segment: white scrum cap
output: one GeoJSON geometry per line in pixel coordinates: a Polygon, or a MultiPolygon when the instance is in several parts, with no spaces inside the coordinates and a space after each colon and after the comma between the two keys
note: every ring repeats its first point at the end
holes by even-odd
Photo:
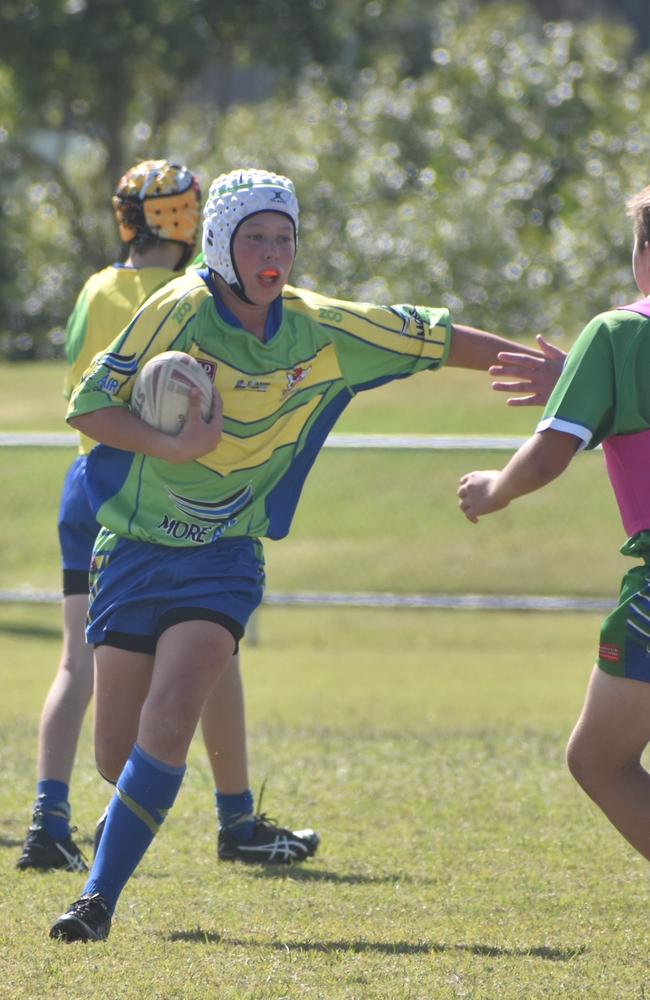
{"type": "Polygon", "coordinates": [[[252,168],[236,170],[220,175],[212,181],[203,213],[203,249],[208,267],[216,272],[230,285],[239,285],[232,257],[232,239],[240,223],[253,214],[268,211],[275,211],[287,215],[292,221],[296,237],[298,232],[299,206],[293,183],[287,177],[262,170],[252,168]]]}

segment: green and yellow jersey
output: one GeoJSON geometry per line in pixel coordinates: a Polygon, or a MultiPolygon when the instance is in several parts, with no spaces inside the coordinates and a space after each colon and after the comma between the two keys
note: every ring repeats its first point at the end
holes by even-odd
{"type": "Polygon", "coordinates": [[[198,460],[180,465],[103,446],[95,448],[88,459],[87,488],[98,521],[119,535],[172,546],[204,545],[224,536],[282,537],[287,534],[306,476],[335,421],[356,392],[444,364],[449,348],[451,323],[447,308],[384,306],[342,301],[288,286],[271,308],[265,341],[261,341],[244,329],[221,301],[208,270],[190,271],[165,285],[146,302],[120,336],[92,364],[72,395],[68,416],[78,416],[104,407],[128,406],[137,372],[150,358],[166,350],[182,350],[195,357],[208,372],[223,400],[224,432],[217,449],[198,460]]]}
{"type": "MultiPolygon", "coordinates": [[[[136,269],[117,264],[113,264],[92,275],[86,282],[80,292],[68,321],[66,332],[65,348],[68,365],[64,385],[64,397],[69,400],[73,389],[97,353],[103,350],[126,326],[136,311],[149,295],[174,276],[175,272],[163,267],[136,269]]],[[[79,452],[86,455],[97,443],[81,434],[79,452]]]]}

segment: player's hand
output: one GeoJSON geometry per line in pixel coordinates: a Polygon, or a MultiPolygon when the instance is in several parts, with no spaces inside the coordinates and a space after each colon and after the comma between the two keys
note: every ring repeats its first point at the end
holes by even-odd
{"type": "Polygon", "coordinates": [[[495,490],[496,482],[499,476],[499,470],[483,470],[471,472],[461,477],[457,495],[459,499],[459,507],[469,521],[477,523],[480,516],[493,512],[507,506],[507,502],[499,499],[495,490]]]}
{"type": "Polygon", "coordinates": [[[507,405],[514,406],[545,405],[562,371],[567,354],[544,339],[541,335],[537,335],[536,340],[543,357],[518,353],[503,352],[498,355],[500,364],[491,366],[488,373],[499,378],[510,377],[517,381],[496,381],[491,384],[495,391],[526,393],[526,395],[507,398],[507,405]]]}
{"type": "Polygon", "coordinates": [[[194,460],[216,449],[221,439],[223,428],[223,405],[221,395],[213,388],[213,398],[212,411],[208,420],[204,419],[201,412],[201,394],[197,388],[191,388],[189,407],[185,423],[180,433],[173,437],[174,457],[170,460],[176,462],[185,462],[194,460]]]}

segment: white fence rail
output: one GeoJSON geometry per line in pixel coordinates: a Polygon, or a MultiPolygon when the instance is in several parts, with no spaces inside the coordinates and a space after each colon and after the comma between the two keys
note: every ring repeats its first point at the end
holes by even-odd
{"type": "MultiPolygon", "coordinates": [[[[514,437],[463,436],[407,435],[363,434],[353,434],[331,433],[326,440],[325,447],[339,449],[379,449],[454,450],[473,449],[496,450],[516,450],[526,438],[514,437]]],[[[75,447],[78,442],[78,435],[73,432],[15,432],[0,432],[0,446],[9,447],[75,447]]]]}
{"type": "MultiPolygon", "coordinates": [[[[270,592],[265,596],[264,604],[279,606],[339,606],[372,608],[401,607],[431,609],[459,609],[542,611],[601,611],[611,608],[611,598],[507,594],[502,595],[460,594],[438,594],[352,593],[270,592]]],[[[332,433],[326,440],[325,449],[453,450],[471,450],[514,451],[525,439],[517,437],[360,434],[332,433]]],[[[78,435],[74,432],[0,432],[0,447],[75,448],[78,442],[78,435]]],[[[45,590],[0,590],[0,603],[53,603],[61,600],[61,592],[45,590]]]]}

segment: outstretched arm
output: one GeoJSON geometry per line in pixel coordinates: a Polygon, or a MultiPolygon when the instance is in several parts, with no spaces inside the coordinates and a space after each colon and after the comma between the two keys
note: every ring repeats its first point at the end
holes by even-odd
{"type": "Polygon", "coordinates": [[[493,387],[507,391],[526,391],[529,395],[523,399],[507,400],[510,405],[543,405],[547,400],[562,370],[566,354],[538,336],[539,351],[483,330],[453,324],[447,365],[487,371],[496,375],[512,375],[519,378],[519,382],[512,384],[496,382],[493,387]]]}
{"type": "Polygon", "coordinates": [[[580,439],[570,434],[549,429],[535,434],[524,443],[510,460],[503,470],[485,470],[468,473],[462,477],[457,492],[460,508],[470,522],[477,523],[480,516],[502,509],[519,496],[538,490],[556,478],[566,469],[580,444],[580,439]]]}
{"type": "Polygon", "coordinates": [[[534,352],[501,352],[498,357],[498,363],[490,367],[489,374],[500,379],[504,377],[516,379],[516,381],[496,381],[491,384],[495,391],[523,393],[527,395],[510,397],[506,400],[509,406],[545,405],[563,369],[567,354],[538,335],[536,340],[543,355],[542,359],[534,352]]]}
{"type": "Polygon", "coordinates": [[[458,367],[486,371],[493,365],[498,363],[499,355],[505,352],[528,355],[542,363],[544,359],[543,353],[484,330],[453,324],[451,330],[450,348],[446,364],[452,367],[458,367]]]}

